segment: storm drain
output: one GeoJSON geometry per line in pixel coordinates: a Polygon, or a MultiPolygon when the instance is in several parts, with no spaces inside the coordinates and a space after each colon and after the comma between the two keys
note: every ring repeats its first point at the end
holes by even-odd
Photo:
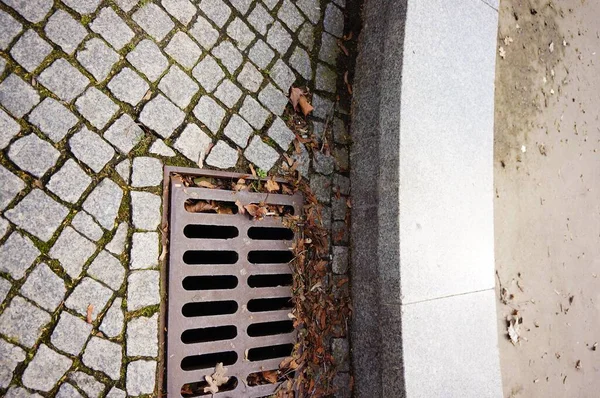
{"type": "MultiPolygon", "coordinates": [[[[292,230],[284,227],[280,216],[268,216],[258,221],[238,212],[235,203],[250,204],[265,203],[284,207],[294,214],[300,214],[303,198],[299,193],[293,196],[184,186],[176,174],[170,178],[168,295],[166,348],[166,387],[168,397],[189,397],[207,395],[205,376],[213,373],[217,363],[222,363],[228,370],[229,381],[220,387],[215,396],[240,397],[259,397],[271,395],[278,386],[256,376],[261,372],[278,369],[282,359],[290,355],[296,338],[292,321],[288,315],[292,307],[291,296],[292,276],[289,262],[294,257],[290,250],[294,234],[292,230]],[[187,211],[198,201],[206,201],[232,209],[229,215],[214,211],[194,212],[187,211]]],[[[195,174],[236,181],[241,175],[196,169],[195,174]]]]}

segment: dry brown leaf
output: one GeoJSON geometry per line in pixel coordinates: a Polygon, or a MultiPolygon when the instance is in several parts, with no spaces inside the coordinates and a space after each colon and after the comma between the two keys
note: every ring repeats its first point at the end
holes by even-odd
{"type": "Polygon", "coordinates": [[[350,95],[352,95],[353,92],[352,87],[348,80],[348,71],[346,71],[344,75],[344,83],[346,84],[347,90],[350,95]]]}
{"type": "Polygon", "coordinates": [[[93,320],[93,315],[92,315],[94,307],[93,304],[89,304],[87,308],[86,320],[88,324],[92,324],[93,320]]]}
{"type": "Polygon", "coordinates": [[[266,181],[265,188],[266,188],[268,192],[274,192],[279,190],[279,184],[276,182],[275,182],[272,178],[266,181]]]}
{"type": "Polygon", "coordinates": [[[306,116],[314,110],[314,108],[308,101],[304,95],[302,95],[299,100],[299,104],[303,114],[306,116]]]}
{"type": "Polygon", "coordinates": [[[232,208],[227,206],[219,206],[217,209],[217,213],[220,214],[225,214],[230,215],[234,214],[232,208]]]}
{"type": "Polygon", "coordinates": [[[278,379],[277,371],[273,370],[269,370],[271,371],[264,371],[263,370],[262,375],[266,381],[267,381],[271,384],[277,383],[278,379]]]}
{"type": "Polygon", "coordinates": [[[152,94],[152,90],[148,90],[145,94],[143,98],[143,100],[149,100],[151,98],[152,94]]]}
{"type": "Polygon", "coordinates": [[[507,331],[509,338],[512,344],[515,345],[520,341],[520,324],[522,319],[517,310],[511,315],[507,317],[508,324],[507,331]]]}
{"type": "Polygon", "coordinates": [[[255,204],[248,204],[242,207],[244,207],[244,208],[251,216],[256,217],[257,211],[258,213],[259,206],[255,204]]]}
{"type": "Polygon", "coordinates": [[[249,164],[249,167],[253,176],[256,178],[257,176],[257,174],[252,164],[249,164]]]}
{"type": "Polygon", "coordinates": [[[218,207],[212,202],[208,202],[203,200],[199,200],[194,203],[190,201],[186,201],[184,205],[186,210],[189,212],[196,213],[218,211],[218,207]]]}
{"type": "Polygon", "coordinates": [[[297,107],[301,97],[305,94],[302,90],[302,89],[295,87],[291,87],[289,95],[289,99],[292,104],[295,111],[297,111],[297,107]]]}
{"type": "Polygon", "coordinates": [[[238,208],[238,212],[241,214],[245,214],[246,212],[246,210],[243,205],[238,199],[235,203],[238,208]]]}
{"type": "Polygon", "coordinates": [[[245,190],[247,188],[245,179],[241,178],[236,182],[236,185],[234,186],[234,190],[237,191],[245,190]]]}
{"type": "Polygon", "coordinates": [[[347,41],[351,40],[353,36],[353,32],[352,31],[350,32],[346,35],[343,36],[343,40],[346,41],[347,41]]]}
{"type": "Polygon", "coordinates": [[[347,48],[345,47],[340,39],[338,39],[337,42],[338,47],[343,51],[346,56],[349,56],[349,52],[347,48]]]}
{"type": "Polygon", "coordinates": [[[210,376],[206,375],[205,379],[209,386],[204,388],[204,393],[209,393],[214,394],[220,391],[218,387],[226,383],[230,378],[225,375],[228,369],[223,366],[223,363],[218,363],[215,368],[215,372],[210,376]]]}
{"type": "Polygon", "coordinates": [[[206,188],[213,189],[217,187],[209,181],[205,179],[198,179],[198,178],[193,181],[195,182],[197,186],[206,188]]]}

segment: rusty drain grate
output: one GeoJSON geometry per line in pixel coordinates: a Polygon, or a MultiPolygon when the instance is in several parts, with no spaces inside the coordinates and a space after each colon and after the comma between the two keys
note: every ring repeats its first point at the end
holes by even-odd
{"type": "Polygon", "coordinates": [[[290,249],[294,235],[293,231],[284,227],[280,217],[266,217],[259,222],[241,214],[191,213],[185,209],[185,201],[202,200],[232,205],[238,200],[244,204],[265,202],[270,204],[283,206],[300,215],[303,199],[301,194],[289,195],[230,191],[197,187],[185,187],[174,173],[230,179],[235,181],[243,175],[233,173],[177,168],[167,168],[164,176],[170,179],[168,298],[167,318],[166,385],[168,397],[189,397],[203,395],[203,387],[207,385],[203,376],[212,374],[217,363],[222,362],[228,369],[229,382],[220,387],[216,396],[239,397],[260,397],[272,394],[279,384],[249,385],[249,377],[259,372],[278,369],[280,362],[291,353],[296,337],[292,321],[288,316],[292,306],[291,299],[292,274],[288,262],[294,257],[290,249]]]}

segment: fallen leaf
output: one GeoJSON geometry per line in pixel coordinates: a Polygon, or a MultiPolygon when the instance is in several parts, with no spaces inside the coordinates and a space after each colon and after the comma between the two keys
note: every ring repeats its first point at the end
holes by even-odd
{"type": "Polygon", "coordinates": [[[507,47],[508,46],[513,42],[513,40],[510,36],[506,36],[504,39],[504,43],[507,47]]]}
{"type": "Polygon", "coordinates": [[[509,337],[512,344],[515,345],[520,341],[520,324],[522,320],[517,310],[512,315],[508,316],[507,320],[508,324],[507,332],[509,337]]]}
{"type": "Polygon", "coordinates": [[[194,182],[197,186],[211,189],[213,189],[217,187],[209,181],[203,178],[197,178],[193,180],[195,181],[194,182]]]}
{"type": "Polygon", "coordinates": [[[184,205],[185,209],[189,212],[196,213],[210,212],[214,212],[218,211],[218,206],[215,205],[214,202],[209,202],[202,200],[195,201],[186,201],[184,205]]]}
{"type": "Polygon", "coordinates": [[[303,95],[299,98],[299,104],[302,112],[304,116],[306,116],[314,110],[314,107],[308,102],[307,98],[303,95]]]}
{"type": "Polygon", "coordinates": [[[238,212],[241,214],[245,214],[246,212],[246,211],[242,203],[238,200],[235,203],[238,208],[238,212]]]}
{"type": "Polygon", "coordinates": [[[152,90],[148,90],[145,94],[143,98],[143,100],[149,100],[152,94],[152,90]]]}
{"type": "Polygon", "coordinates": [[[506,53],[504,48],[502,47],[503,46],[499,47],[499,54],[502,59],[504,59],[506,57],[506,53]]]}
{"type": "Polygon", "coordinates": [[[273,370],[269,371],[264,371],[262,372],[262,376],[271,384],[277,383],[278,379],[277,371],[273,370]]]}
{"type": "Polygon", "coordinates": [[[93,304],[89,304],[87,308],[86,320],[88,324],[92,324],[93,320],[93,315],[92,315],[94,307],[93,304]]]}
{"type": "Polygon", "coordinates": [[[549,49],[550,53],[553,53],[554,49],[554,44],[552,41],[549,46],[549,49]]]}
{"type": "Polygon", "coordinates": [[[204,388],[204,393],[209,393],[214,394],[220,391],[218,387],[226,383],[230,378],[225,375],[228,369],[223,366],[223,363],[218,363],[215,368],[215,372],[210,376],[206,375],[205,379],[209,386],[204,388]]]}
{"type": "Polygon", "coordinates": [[[257,174],[252,164],[249,164],[249,167],[253,176],[256,178],[257,176],[257,174]]]}
{"type": "Polygon", "coordinates": [[[297,107],[301,97],[305,94],[304,93],[300,88],[296,87],[292,87],[290,90],[289,99],[292,104],[295,111],[297,111],[297,107]]]}
{"type": "Polygon", "coordinates": [[[338,47],[343,51],[346,56],[349,56],[349,52],[346,47],[345,47],[340,39],[338,39],[337,42],[338,47]]]}
{"type": "Polygon", "coordinates": [[[575,368],[579,370],[580,369],[582,368],[581,361],[582,360],[577,360],[575,367],[575,368]]]}
{"type": "Polygon", "coordinates": [[[268,179],[265,185],[265,187],[268,192],[274,192],[279,190],[280,189],[279,184],[272,179],[268,179]]]}
{"type": "Polygon", "coordinates": [[[348,71],[346,71],[344,75],[344,83],[346,84],[347,90],[350,95],[352,95],[353,91],[352,92],[352,87],[348,80],[348,71]]]}
{"type": "Polygon", "coordinates": [[[347,41],[351,40],[353,36],[353,32],[352,31],[348,33],[350,34],[348,34],[343,36],[343,40],[346,41],[347,41]]]}

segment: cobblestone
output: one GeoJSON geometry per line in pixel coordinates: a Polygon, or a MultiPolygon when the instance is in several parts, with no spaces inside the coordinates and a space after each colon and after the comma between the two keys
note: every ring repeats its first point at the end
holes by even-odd
{"type": "Polygon", "coordinates": [[[105,387],[105,385],[96,380],[94,377],[80,371],[71,374],[70,377],[71,381],[75,382],[90,398],[98,398],[102,393],[105,387]]]}
{"type": "Polygon", "coordinates": [[[308,18],[312,24],[316,24],[319,22],[320,18],[321,11],[320,6],[320,0],[297,0],[296,4],[304,13],[308,18]]]}
{"type": "Polygon", "coordinates": [[[119,109],[119,108],[110,98],[94,87],[90,87],[82,96],[78,98],[75,104],[80,114],[86,118],[92,125],[98,129],[102,129],[119,109]]]}
{"type": "Polygon", "coordinates": [[[195,163],[201,163],[206,156],[212,143],[212,139],[195,124],[188,124],[174,144],[174,147],[186,157],[195,163]]]}
{"type": "Polygon", "coordinates": [[[48,241],[53,235],[60,225],[68,213],[68,209],[55,201],[42,191],[38,189],[34,189],[20,202],[12,209],[5,212],[4,216],[18,226],[35,236],[44,241],[48,241]]]}
{"type": "Polygon", "coordinates": [[[79,211],[75,216],[71,223],[72,227],[85,236],[93,241],[97,241],[102,238],[103,234],[102,230],[89,214],[83,211],[79,211]]]}
{"type": "MultiPolygon", "coordinates": [[[[4,300],[9,292],[12,286],[12,284],[7,280],[1,277],[0,278],[0,305],[3,304],[4,300]]],[[[0,387],[2,387],[2,385],[0,382],[0,387]]],[[[1,380],[1,375],[0,378],[1,380]]]]}
{"type": "Polygon", "coordinates": [[[169,43],[165,48],[165,52],[175,59],[182,66],[187,69],[193,68],[202,53],[202,51],[196,43],[186,34],[184,32],[178,31],[171,39],[169,43]]]}
{"type": "Polygon", "coordinates": [[[83,208],[98,221],[100,225],[106,229],[111,230],[114,226],[114,222],[120,206],[123,194],[122,190],[118,185],[108,178],[105,178],[100,182],[87,198],[83,204],[83,208]]]}
{"type": "Polygon", "coordinates": [[[84,126],[79,132],[72,136],[69,142],[71,150],[76,157],[97,173],[101,171],[107,163],[111,160],[115,153],[112,147],[105,141],[95,133],[90,131],[84,126]]]}
{"type": "Polygon", "coordinates": [[[65,53],[72,54],[87,35],[86,29],[77,21],[66,12],[59,9],[50,17],[46,24],[44,29],[46,34],[49,39],[62,48],[65,53]]]}
{"type": "Polygon", "coordinates": [[[58,276],[44,263],[40,263],[36,267],[30,274],[21,288],[20,293],[24,296],[50,312],[55,311],[63,299],[66,292],[66,288],[63,280],[58,276]]]}
{"type": "Polygon", "coordinates": [[[321,46],[319,54],[319,59],[332,65],[335,66],[340,50],[337,44],[337,39],[333,36],[323,31],[322,37],[321,46]]]}
{"type": "Polygon", "coordinates": [[[218,58],[231,74],[233,74],[237,68],[242,64],[243,58],[241,54],[230,41],[222,41],[217,47],[213,48],[212,53],[216,58],[218,58]]]}
{"type": "Polygon", "coordinates": [[[199,7],[206,16],[210,19],[220,28],[222,28],[229,18],[231,13],[231,9],[221,0],[204,0],[200,2],[199,7]]]}
{"type": "Polygon", "coordinates": [[[100,35],[118,51],[131,41],[135,35],[133,31],[128,26],[110,7],[106,7],[101,9],[94,21],[90,25],[91,30],[100,35]]]}
{"type": "Polygon", "coordinates": [[[19,133],[20,127],[18,123],[13,119],[7,113],[0,109],[0,149],[5,148],[9,143],[11,139],[19,133]]]}
{"type": "Polygon", "coordinates": [[[219,36],[219,34],[217,30],[213,28],[211,24],[202,16],[198,16],[197,20],[189,31],[189,32],[198,43],[206,50],[208,50],[213,47],[217,40],[219,36]]]}
{"type": "Polygon", "coordinates": [[[65,302],[66,307],[70,308],[83,316],[87,316],[88,306],[92,305],[91,316],[92,321],[95,321],[99,313],[102,312],[112,295],[112,291],[98,282],[86,276],[75,288],[65,302]]]}
{"type": "Polygon", "coordinates": [[[119,290],[124,281],[125,273],[125,269],[119,260],[105,250],[102,250],[89,266],[87,273],[98,281],[103,282],[113,290],[119,290]]]}
{"type": "Polygon", "coordinates": [[[319,174],[329,175],[333,173],[334,169],[335,162],[333,157],[329,155],[324,154],[319,151],[315,151],[313,159],[313,166],[316,172],[321,173],[319,174]]]}
{"type": "Polygon", "coordinates": [[[132,187],[150,187],[159,185],[162,181],[162,165],[159,159],[148,157],[136,157],[133,161],[131,183],[132,187]]]}
{"type": "Polygon", "coordinates": [[[95,251],[95,245],[78,233],[71,227],[66,227],[63,231],[50,251],[49,256],[58,260],[65,271],[71,278],[78,278],[81,273],[84,264],[95,251]]]}
{"type": "Polygon", "coordinates": [[[330,204],[331,179],[328,177],[314,174],[310,178],[310,187],[316,197],[318,201],[324,204],[330,204]]]}
{"type": "Polygon", "coordinates": [[[210,130],[214,133],[217,133],[219,129],[223,119],[225,116],[225,110],[212,99],[206,96],[202,96],[193,111],[197,119],[204,124],[210,130]]]}
{"type": "Polygon", "coordinates": [[[127,380],[126,385],[127,393],[132,396],[135,396],[143,394],[150,394],[154,391],[156,372],[156,361],[137,360],[129,363],[127,366],[127,380]]]}
{"type": "Polygon", "coordinates": [[[244,155],[249,161],[253,163],[261,169],[267,172],[272,168],[279,158],[279,153],[274,149],[262,141],[259,136],[255,136],[251,141],[244,153],[244,155]]]}
{"type": "Polygon", "coordinates": [[[161,197],[148,192],[131,191],[132,219],[134,225],[136,229],[152,231],[150,230],[155,230],[159,226],[161,219],[161,214],[160,210],[161,206],[161,197]]]}
{"type": "Polygon", "coordinates": [[[216,88],[218,84],[225,76],[223,71],[213,57],[208,54],[203,60],[199,62],[197,66],[193,69],[192,74],[207,92],[212,92],[216,88]]]}
{"type": "Polygon", "coordinates": [[[151,82],[155,82],[163,73],[168,67],[168,60],[162,53],[157,45],[150,40],[144,39],[126,56],[127,60],[138,70],[142,72],[151,82]]]}
{"type": "Polygon", "coordinates": [[[1,10],[0,11],[0,49],[6,50],[14,38],[21,32],[22,28],[22,24],[16,20],[9,14],[1,10]]]}
{"type": "Polygon", "coordinates": [[[126,184],[130,184],[131,164],[131,160],[127,158],[126,158],[115,166],[115,169],[117,172],[121,177],[126,184]]]}
{"type": "Polygon", "coordinates": [[[349,373],[338,373],[334,378],[333,382],[333,386],[335,393],[334,398],[352,398],[352,391],[350,387],[352,384],[351,378],[349,373]]]}
{"type": "Polygon", "coordinates": [[[296,78],[292,70],[279,58],[271,69],[270,76],[273,81],[285,92],[288,92],[290,87],[296,78]]]}
{"type": "Polygon", "coordinates": [[[133,106],[136,106],[142,99],[150,87],[147,82],[134,71],[132,69],[125,67],[119,73],[115,75],[107,85],[113,95],[120,100],[128,103],[133,106]]]}
{"type": "Polygon", "coordinates": [[[52,47],[45,41],[34,31],[30,29],[23,34],[12,48],[10,53],[14,59],[28,71],[33,72],[52,51],[52,47]]]}
{"type": "Polygon", "coordinates": [[[255,7],[248,17],[248,22],[263,36],[267,33],[268,27],[272,24],[274,20],[267,10],[258,2],[255,7]]]}
{"type": "Polygon", "coordinates": [[[25,183],[19,178],[7,169],[0,165],[0,180],[4,183],[0,185],[0,209],[5,208],[25,186],[25,183]]]}
{"type": "Polygon", "coordinates": [[[171,157],[176,156],[175,152],[169,147],[165,144],[163,140],[157,139],[152,145],[149,150],[150,153],[165,157],[171,157]]]}
{"type": "Polygon", "coordinates": [[[259,68],[264,69],[269,65],[275,54],[273,50],[262,40],[258,40],[249,52],[249,57],[259,68]]]}
{"type": "Polygon", "coordinates": [[[53,346],[60,350],[75,356],[80,354],[92,331],[93,326],[85,321],[65,311],[63,311],[60,316],[59,320],[51,336],[50,340],[53,346]]]}
{"type": "Polygon", "coordinates": [[[87,346],[82,358],[84,364],[90,368],[104,373],[114,380],[118,380],[120,377],[122,354],[121,347],[120,345],[98,337],[93,336],[87,346]]]}
{"type": "Polygon", "coordinates": [[[232,148],[220,139],[212,149],[206,159],[206,163],[211,166],[216,167],[222,169],[226,169],[234,167],[237,163],[238,159],[238,152],[232,148]]]}
{"type": "Polygon", "coordinates": [[[323,23],[325,31],[339,38],[343,37],[344,23],[344,17],[342,12],[336,5],[330,4],[326,7],[323,23]]]}
{"type": "Polygon", "coordinates": [[[264,125],[266,121],[269,116],[269,112],[268,112],[253,98],[247,95],[239,112],[239,114],[256,129],[261,129],[264,125]]]}
{"type": "Polygon", "coordinates": [[[34,389],[46,392],[52,389],[71,366],[74,361],[62,355],[57,353],[42,343],[38,349],[36,354],[23,373],[22,380],[24,386],[34,389]]]}
{"type": "Polygon", "coordinates": [[[229,108],[233,108],[239,99],[242,95],[242,91],[233,83],[229,80],[224,80],[219,86],[215,92],[214,95],[229,108]]]}
{"type": "Polygon", "coordinates": [[[27,83],[15,74],[10,74],[0,85],[0,103],[15,117],[20,118],[31,110],[40,100],[38,93],[27,83]]]}
{"type": "Polygon", "coordinates": [[[199,88],[198,84],[193,80],[177,66],[173,65],[165,76],[161,80],[159,84],[159,89],[178,106],[183,109],[187,107],[194,95],[198,92],[199,88]]]}
{"type": "Polygon", "coordinates": [[[230,0],[231,4],[242,14],[245,14],[248,10],[252,2],[252,0],[230,0]]]}
{"type": "Polygon", "coordinates": [[[81,14],[90,14],[96,11],[101,0],[61,0],[64,4],[81,14]]]}
{"type": "Polygon", "coordinates": [[[343,148],[335,148],[333,152],[333,155],[335,159],[336,163],[336,170],[341,171],[347,171],[349,168],[349,155],[347,149],[343,148]]]}
{"type": "Polygon", "coordinates": [[[1,339],[0,340],[0,357],[2,360],[0,363],[0,388],[7,388],[13,376],[13,373],[17,365],[26,359],[25,352],[20,347],[13,345],[1,339]]]}
{"type": "Polygon", "coordinates": [[[246,62],[243,67],[241,71],[237,77],[237,81],[246,89],[252,92],[257,92],[259,89],[263,81],[263,76],[256,68],[252,63],[246,62]]]}
{"type": "Polygon", "coordinates": [[[350,352],[348,340],[344,338],[333,338],[332,341],[332,351],[334,362],[336,363],[338,370],[343,371],[349,371],[349,360],[350,352]]]}
{"type": "Polygon", "coordinates": [[[115,387],[113,387],[110,391],[106,397],[107,398],[125,398],[126,396],[126,395],[125,391],[115,387]]]}
{"type": "Polygon", "coordinates": [[[306,51],[299,47],[296,47],[289,60],[290,65],[306,80],[312,80],[312,70],[310,57],[306,51]]]}
{"type": "Polygon", "coordinates": [[[111,306],[105,315],[99,328],[106,336],[110,338],[114,338],[118,336],[122,333],[124,324],[124,316],[122,308],[121,310],[122,302],[122,298],[116,298],[111,306]]]}
{"type": "Polygon", "coordinates": [[[82,93],[89,83],[89,80],[66,60],[63,57],[55,61],[38,76],[38,81],[64,101],[69,102],[82,93]]]}
{"type": "Polygon", "coordinates": [[[160,294],[159,271],[151,270],[141,270],[131,272],[128,278],[127,303],[127,311],[134,311],[149,306],[160,304],[160,294]]]}
{"type": "Polygon", "coordinates": [[[315,82],[317,90],[328,91],[326,92],[335,93],[336,91],[336,84],[337,76],[335,72],[328,67],[322,64],[317,65],[316,82],[315,82]]]}
{"type": "Polygon", "coordinates": [[[30,392],[20,387],[11,387],[7,392],[5,396],[5,398],[42,398],[42,396],[38,394],[34,393],[30,393],[30,392]]]}
{"type": "Polygon", "coordinates": [[[308,173],[310,165],[310,157],[308,152],[304,145],[300,144],[301,149],[300,153],[294,153],[291,158],[298,163],[297,169],[301,175],[308,178],[308,173]]]}
{"type": "Polygon", "coordinates": [[[156,132],[164,138],[170,137],[174,130],[184,122],[185,114],[180,109],[161,94],[160,94],[145,105],[138,119],[145,125],[156,132]]]}
{"type": "Polygon", "coordinates": [[[79,62],[87,71],[91,73],[98,82],[105,80],[115,63],[120,59],[119,55],[99,38],[92,38],[86,42],[84,48],[78,52],[77,59],[79,62]]]}
{"type": "Polygon", "coordinates": [[[239,49],[243,51],[247,48],[254,39],[255,35],[246,24],[245,22],[238,17],[237,17],[227,26],[227,33],[231,39],[233,39],[236,43],[239,49]]]}
{"type": "Polygon", "coordinates": [[[347,213],[348,208],[347,205],[347,197],[343,196],[338,197],[334,196],[332,198],[332,203],[333,219],[337,221],[341,221],[345,220],[347,213]]]}
{"type": "Polygon", "coordinates": [[[60,387],[55,397],[58,398],[83,398],[83,394],[82,396],[77,389],[70,384],[68,383],[63,383],[60,387]]]}
{"type": "Polygon", "coordinates": [[[278,117],[276,117],[268,131],[268,136],[271,138],[286,152],[295,136],[292,132],[287,126],[283,120],[278,117]]]}
{"type": "Polygon", "coordinates": [[[224,134],[240,147],[244,148],[247,146],[248,140],[252,134],[253,130],[251,126],[245,121],[237,115],[233,115],[224,130],[224,134]]]}
{"type": "Polygon", "coordinates": [[[156,357],[158,354],[158,315],[156,314],[150,317],[141,317],[130,320],[127,325],[127,356],[134,357],[142,356],[143,357],[156,357]]]}
{"type": "Polygon", "coordinates": [[[160,7],[153,3],[147,3],[135,12],[132,17],[135,22],[151,36],[157,41],[161,41],[174,27],[175,25],[169,17],[160,7]]]}
{"type": "Polygon", "coordinates": [[[345,274],[348,269],[348,248],[341,246],[333,246],[333,256],[332,269],[335,274],[345,274]]]}
{"type": "Polygon", "coordinates": [[[267,43],[269,44],[281,55],[285,54],[292,42],[292,38],[282,25],[277,21],[271,26],[268,32],[267,37],[267,43]]]}
{"type": "Polygon", "coordinates": [[[161,3],[166,10],[174,17],[178,20],[184,25],[188,24],[197,12],[196,8],[190,1],[186,0],[162,0],[161,3]]]}
{"type": "MultiPolygon", "coordinates": [[[[312,114],[314,116],[322,119],[326,119],[333,111],[333,102],[330,100],[317,94],[313,94],[312,103],[315,109],[312,114]]],[[[334,133],[335,131],[335,119],[334,121],[334,133]]]]}
{"type": "Polygon", "coordinates": [[[31,112],[28,118],[30,122],[36,126],[48,137],[54,142],[58,142],[76,125],[78,121],[77,117],[59,102],[49,97],[47,97],[31,112]]]}
{"type": "Polygon", "coordinates": [[[259,101],[275,114],[279,116],[282,115],[286,105],[288,104],[288,98],[278,89],[270,83],[262,89],[258,96],[259,101]]]}
{"type": "Polygon", "coordinates": [[[273,10],[274,7],[278,4],[279,0],[263,0],[263,2],[269,10],[273,10]]]}
{"type": "Polygon", "coordinates": [[[38,249],[34,245],[29,238],[21,236],[18,232],[13,232],[4,243],[0,252],[0,271],[7,272],[15,279],[20,279],[25,275],[25,271],[29,268],[40,253],[38,249]]]}
{"type": "Polygon", "coordinates": [[[128,227],[126,223],[124,222],[119,225],[111,242],[106,245],[106,250],[118,256],[122,254],[126,244],[128,227]]]}
{"type": "Polygon", "coordinates": [[[289,0],[283,0],[281,7],[280,7],[277,15],[279,19],[287,25],[289,29],[295,32],[300,26],[304,21],[304,19],[301,14],[298,10],[296,6],[289,0]]]}
{"type": "Polygon", "coordinates": [[[51,320],[50,315],[45,311],[40,309],[19,296],[15,296],[0,317],[0,333],[8,337],[13,339],[18,343],[29,348],[33,347],[46,324],[51,320]]]}
{"type": "Polygon", "coordinates": [[[128,12],[140,1],[138,0],[114,0],[114,1],[123,11],[128,12]]]}
{"type": "Polygon", "coordinates": [[[8,152],[8,157],[19,167],[37,177],[42,177],[48,170],[54,166],[60,155],[60,152],[47,142],[41,139],[34,134],[29,134],[15,141],[11,146],[8,152]]]}
{"type": "Polygon", "coordinates": [[[311,23],[306,22],[302,27],[299,32],[298,37],[299,41],[310,51],[312,51],[314,44],[314,32],[313,27],[309,24],[311,23]]]}
{"type": "Polygon", "coordinates": [[[111,125],[104,133],[104,138],[110,142],[114,146],[123,154],[128,154],[140,141],[144,137],[144,132],[132,118],[128,115],[124,114],[111,125]]]}

